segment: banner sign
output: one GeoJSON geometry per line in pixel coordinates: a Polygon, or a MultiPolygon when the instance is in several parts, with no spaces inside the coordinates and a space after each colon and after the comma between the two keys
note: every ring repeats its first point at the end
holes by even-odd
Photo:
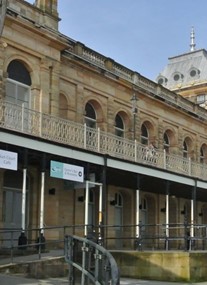
{"type": "Polygon", "coordinates": [[[8,169],[13,170],[17,170],[18,158],[18,157],[17,153],[1,150],[0,151],[0,168],[8,169]]]}
{"type": "Polygon", "coordinates": [[[55,161],[51,161],[50,166],[50,176],[52,177],[75,181],[82,182],[84,181],[84,168],[79,166],[67,164],[55,161]]]}

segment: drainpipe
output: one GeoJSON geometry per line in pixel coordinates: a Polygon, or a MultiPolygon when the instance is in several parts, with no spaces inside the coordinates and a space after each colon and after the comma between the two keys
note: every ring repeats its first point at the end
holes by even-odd
{"type": "Polygon", "coordinates": [[[28,159],[28,150],[25,149],[24,152],[24,160],[23,173],[23,177],[22,194],[22,222],[21,224],[22,232],[25,232],[26,224],[25,226],[26,222],[26,181],[27,175],[28,159]]]}
{"type": "MultiPolygon", "coordinates": [[[[107,200],[108,194],[108,189],[106,184],[107,168],[107,157],[105,154],[104,159],[104,165],[102,171],[102,180],[101,178],[103,193],[102,191],[103,206],[103,214],[102,218],[103,218],[102,222],[103,224],[107,224],[108,223],[107,216],[108,207],[107,203],[108,199],[107,200]]],[[[104,227],[102,230],[102,246],[106,246],[107,240],[105,242],[105,237],[107,229],[107,226],[104,231],[104,227]]]]}
{"type": "Polygon", "coordinates": [[[168,242],[169,236],[169,193],[170,183],[168,180],[166,183],[166,250],[170,249],[169,248],[169,240],[168,242]]]}
{"type": "Polygon", "coordinates": [[[102,227],[101,227],[103,224],[103,188],[101,184],[100,183],[99,190],[99,216],[98,221],[99,225],[98,238],[98,244],[101,245],[102,245],[102,238],[103,240],[102,233],[102,227]]]}
{"type": "Polygon", "coordinates": [[[46,154],[43,154],[42,160],[42,164],[41,179],[41,187],[40,204],[40,225],[41,233],[44,233],[44,229],[43,231],[44,225],[44,201],[45,185],[45,177],[46,161],[46,154]]]}
{"type": "Polygon", "coordinates": [[[139,249],[140,251],[141,244],[140,237],[141,239],[140,234],[140,176],[141,175],[137,174],[137,182],[136,197],[135,212],[136,210],[135,218],[135,222],[136,226],[135,231],[136,236],[135,241],[135,249],[139,249]]]}
{"type": "Polygon", "coordinates": [[[28,161],[27,157],[28,155],[28,150],[25,149],[24,151],[24,155],[23,162],[24,163],[23,168],[23,176],[22,193],[22,213],[21,226],[22,230],[20,235],[18,239],[18,245],[21,250],[26,249],[27,239],[26,234],[25,236],[25,231],[26,225],[25,227],[26,221],[26,184],[28,161]]]}
{"type": "Polygon", "coordinates": [[[89,204],[89,182],[87,179],[86,183],[86,187],[85,200],[85,221],[84,225],[85,223],[84,230],[84,237],[87,238],[88,234],[88,216],[89,206],[88,208],[89,204]]]}
{"type": "MultiPolygon", "coordinates": [[[[196,200],[197,184],[197,180],[195,180],[195,184],[192,190],[191,208],[191,222],[190,233],[190,237],[193,238],[194,236],[194,218],[195,210],[196,200]]],[[[192,240],[191,238],[190,249],[192,249],[192,240]]]]}

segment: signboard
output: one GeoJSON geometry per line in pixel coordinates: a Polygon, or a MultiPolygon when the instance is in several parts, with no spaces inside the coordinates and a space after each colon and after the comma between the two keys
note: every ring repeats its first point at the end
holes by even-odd
{"type": "Polygon", "coordinates": [[[67,164],[55,161],[51,161],[50,166],[50,176],[52,177],[75,181],[79,182],[83,182],[84,180],[84,168],[79,166],[67,164]]]}
{"type": "Polygon", "coordinates": [[[18,157],[17,153],[1,150],[0,151],[0,168],[8,169],[13,170],[17,170],[18,158],[18,157]]]}
{"type": "MultiPolygon", "coordinates": [[[[82,182],[78,182],[72,181],[64,180],[64,190],[68,190],[81,189],[86,188],[86,181],[82,182]]],[[[90,173],[89,176],[89,181],[94,182],[95,182],[95,173],[90,173]]],[[[89,183],[88,187],[90,188],[94,188],[94,185],[90,183],[89,183]]]]}

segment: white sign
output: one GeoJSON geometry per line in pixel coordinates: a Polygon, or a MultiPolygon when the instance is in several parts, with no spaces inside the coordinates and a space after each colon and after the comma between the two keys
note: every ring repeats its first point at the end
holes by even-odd
{"type": "Polygon", "coordinates": [[[84,168],[79,166],[67,164],[55,161],[51,161],[50,170],[50,176],[53,177],[80,182],[83,182],[84,180],[84,168]]]}
{"type": "Polygon", "coordinates": [[[18,157],[17,153],[1,150],[0,151],[0,168],[8,169],[13,170],[17,170],[17,165],[18,157]]]}

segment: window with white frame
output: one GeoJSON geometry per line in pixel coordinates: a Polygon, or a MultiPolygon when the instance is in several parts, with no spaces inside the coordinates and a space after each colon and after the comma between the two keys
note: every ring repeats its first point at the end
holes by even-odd
{"type": "Polygon", "coordinates": [[[148,145],[149,141],[149,136],[147,126],[146,128],[145,124],[142,124],[141,129],[141,143],[143,144],[148,145]]]}
{"type": "Polygon", "coordinates": [[[26,68],[23,63],[17,60],[13,60],[8,66],[7,70],[8,74],[8,77],[6,83],[6,101],[19,105],[23,105],[28,108],[30,107],[30,99],[31,81],[30,74],[28,70],[26,68]]]}
{"type": "Polygon", "coordinates": [[[165,152],[169,152],[170,143],[169,138],[167,132],[165,132],[164,135],[163,140],[164,138],[164,149],[167,151],[165,152]]]}
{"type": "Polygon", "coordinates": [[[115,120],[115,135],[120,137],[124,137],[124,124],[122,118],[119,114],[117,114],[115,120]]]}
{"type": "Polygon", "coordinates": [[[183,143],[183,157],[186,158],[188,157],[188,146],[185,140],[183,143]]]}
{"type": "Polygon", "coordinates": [[[87,103],[85,107],[85,122],[87,126],[88,127],[92,128],[96,128],[96,113],[92,105],[93,104],[87,103]]]}

